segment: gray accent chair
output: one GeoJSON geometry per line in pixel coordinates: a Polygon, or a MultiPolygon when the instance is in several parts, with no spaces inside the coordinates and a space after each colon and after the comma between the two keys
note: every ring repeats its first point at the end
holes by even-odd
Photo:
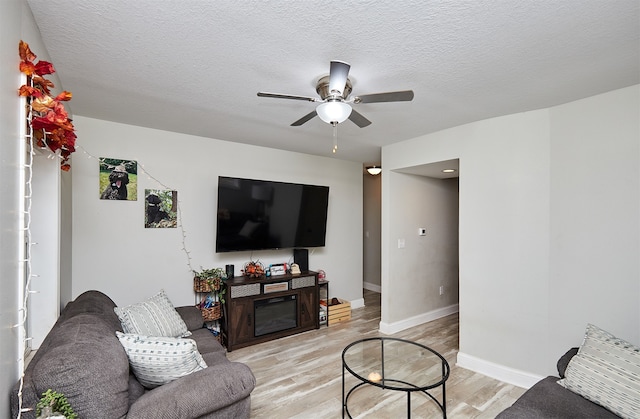
{"type": "MultiPolygon", "coordinates": [[[[114,311],[115,303],[106,295],[98,291],[87,291],[68,304],[34,356],[25,371],[22,393],[22,407],[34,410],[21,413],[23,418],[35,418],[35,406],[42,394],[49,388],[64,394],[80,418],[99,419],[129,418],[134,419],[237,418],[250,418],[250,394],[255,386],[255,377],[247,365],[227,360],[225,349],[204,325],[200,311],[194,305],[176,308],[193,335],[187,338],[194,340],[208,367],[151,390],[145,389],[131,372],[127,356],[115,333],[122,330],[120,322],[114,311]]],[[[10,396],[12,417],[17,417],[19,382],[14,387],[10,396]]]]}

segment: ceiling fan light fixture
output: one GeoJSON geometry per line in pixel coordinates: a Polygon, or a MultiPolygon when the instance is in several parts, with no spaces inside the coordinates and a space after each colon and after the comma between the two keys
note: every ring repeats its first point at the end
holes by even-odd
{"type": "Polygon", "coordinates": [[[328,101],[321,104],[316,108],[316,112],[320,119],[329,124],[336,123],[342,123],[350,116],[352,109],[350,105],[346,103],[339,101],[328,101]]]}
{"type": "Polygon", "coordinates": [[[377,166],[373,165],[375,166],[370,166],[366,167],[367,172],[371,175],[375,176],[380,174],[382,170],[381,167],[377,166]]]}

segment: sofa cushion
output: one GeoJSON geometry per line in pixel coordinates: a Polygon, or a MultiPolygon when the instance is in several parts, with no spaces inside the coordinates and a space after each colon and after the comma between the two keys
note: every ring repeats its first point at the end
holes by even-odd
{"type": "Polygon", "coordinates": [[[198,350],[195,341],[187,339],[164,337],[151,337],[115,332],[125,350],[134,373],[141,384],[148,388],[154,388],[208,367],[198,350]]]}
{"type": "Polygon", "coordinates": [[[224,347],[214,338],[212,333],[206,328],[202,328],[197,330],[193,330],[192,334],[189,338],[194,340],[196,342],[198,349],[201,354],[216,352],[222,353],[225,357],[226,351],[224,347]]]}
{"type": "Polygon", "coordinates": [[[510,419],[575,418],[617,419],[617,416],[600,406],[558,385],[558,377],[549,376],[538,382],[524,393],[513,405],[497,415],[495,419],[510,419]]]}
{"type": "Polygon", "coordinates": [[[584,340],[576,355],[570,361],[565,372],[565,378],[558,382],[564,387],[602,406],[624,418],[640,418],[640,348],[613,335],[591,324],[588,323],[584,340]]]}
{"type": "Polygon", "coordinates": [[[34,383],[35,391],[40,394],[50,388],[64,394],[79,417],[112,419],[125,417],[128,407],[129,367],[128,359],[111,326],[94,314],[79,314],[67,320],[51,331],[48,348],[41,353],[35,364],[30,364],[30,381],[34,383]]]}
{"type": "Polygon", "coordinates": [[[185,323],[188,330],[191,331],[203,328],[204,326],[204,321],[202,313],[198,307],[194,306],[183,306],[175,308],[178,313],[181,317],[185,323]]]}
{"type": "Polygon", "coordinates": [[[129,395],[128,399],[129,403],[129,407],[143,395],[147,390],[138,380],[130,369],[129,380],[129,395]]]}
{"type": "Polygon", "coordinates": [[[163,289],[160,292],[147,300],[139,303],[124,307],[115,307],[114,310],[121,322],[123,330],[126,333],[147,336],[184,337],[191,335],[186,325],[168,298],[163,289]]]}

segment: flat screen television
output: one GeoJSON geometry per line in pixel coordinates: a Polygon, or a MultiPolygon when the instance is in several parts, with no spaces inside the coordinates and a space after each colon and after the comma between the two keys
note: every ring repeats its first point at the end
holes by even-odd
{"type": "Polygon", "coordinates": [[[271,249],[319,247],[325,246],[329,187],[321,186],[218,176],[218,197],[216,243],[216,252],[246,251],[271,249]]]}

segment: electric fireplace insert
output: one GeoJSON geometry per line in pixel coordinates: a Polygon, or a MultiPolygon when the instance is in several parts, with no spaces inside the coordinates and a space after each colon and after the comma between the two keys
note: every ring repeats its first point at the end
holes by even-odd
{"type": "Polygon", "coordinates": [[[297,303],[295,294],[290,296],[278,297],[254,301],[254,336],[256,337],[297,327],[297,303]]]}

